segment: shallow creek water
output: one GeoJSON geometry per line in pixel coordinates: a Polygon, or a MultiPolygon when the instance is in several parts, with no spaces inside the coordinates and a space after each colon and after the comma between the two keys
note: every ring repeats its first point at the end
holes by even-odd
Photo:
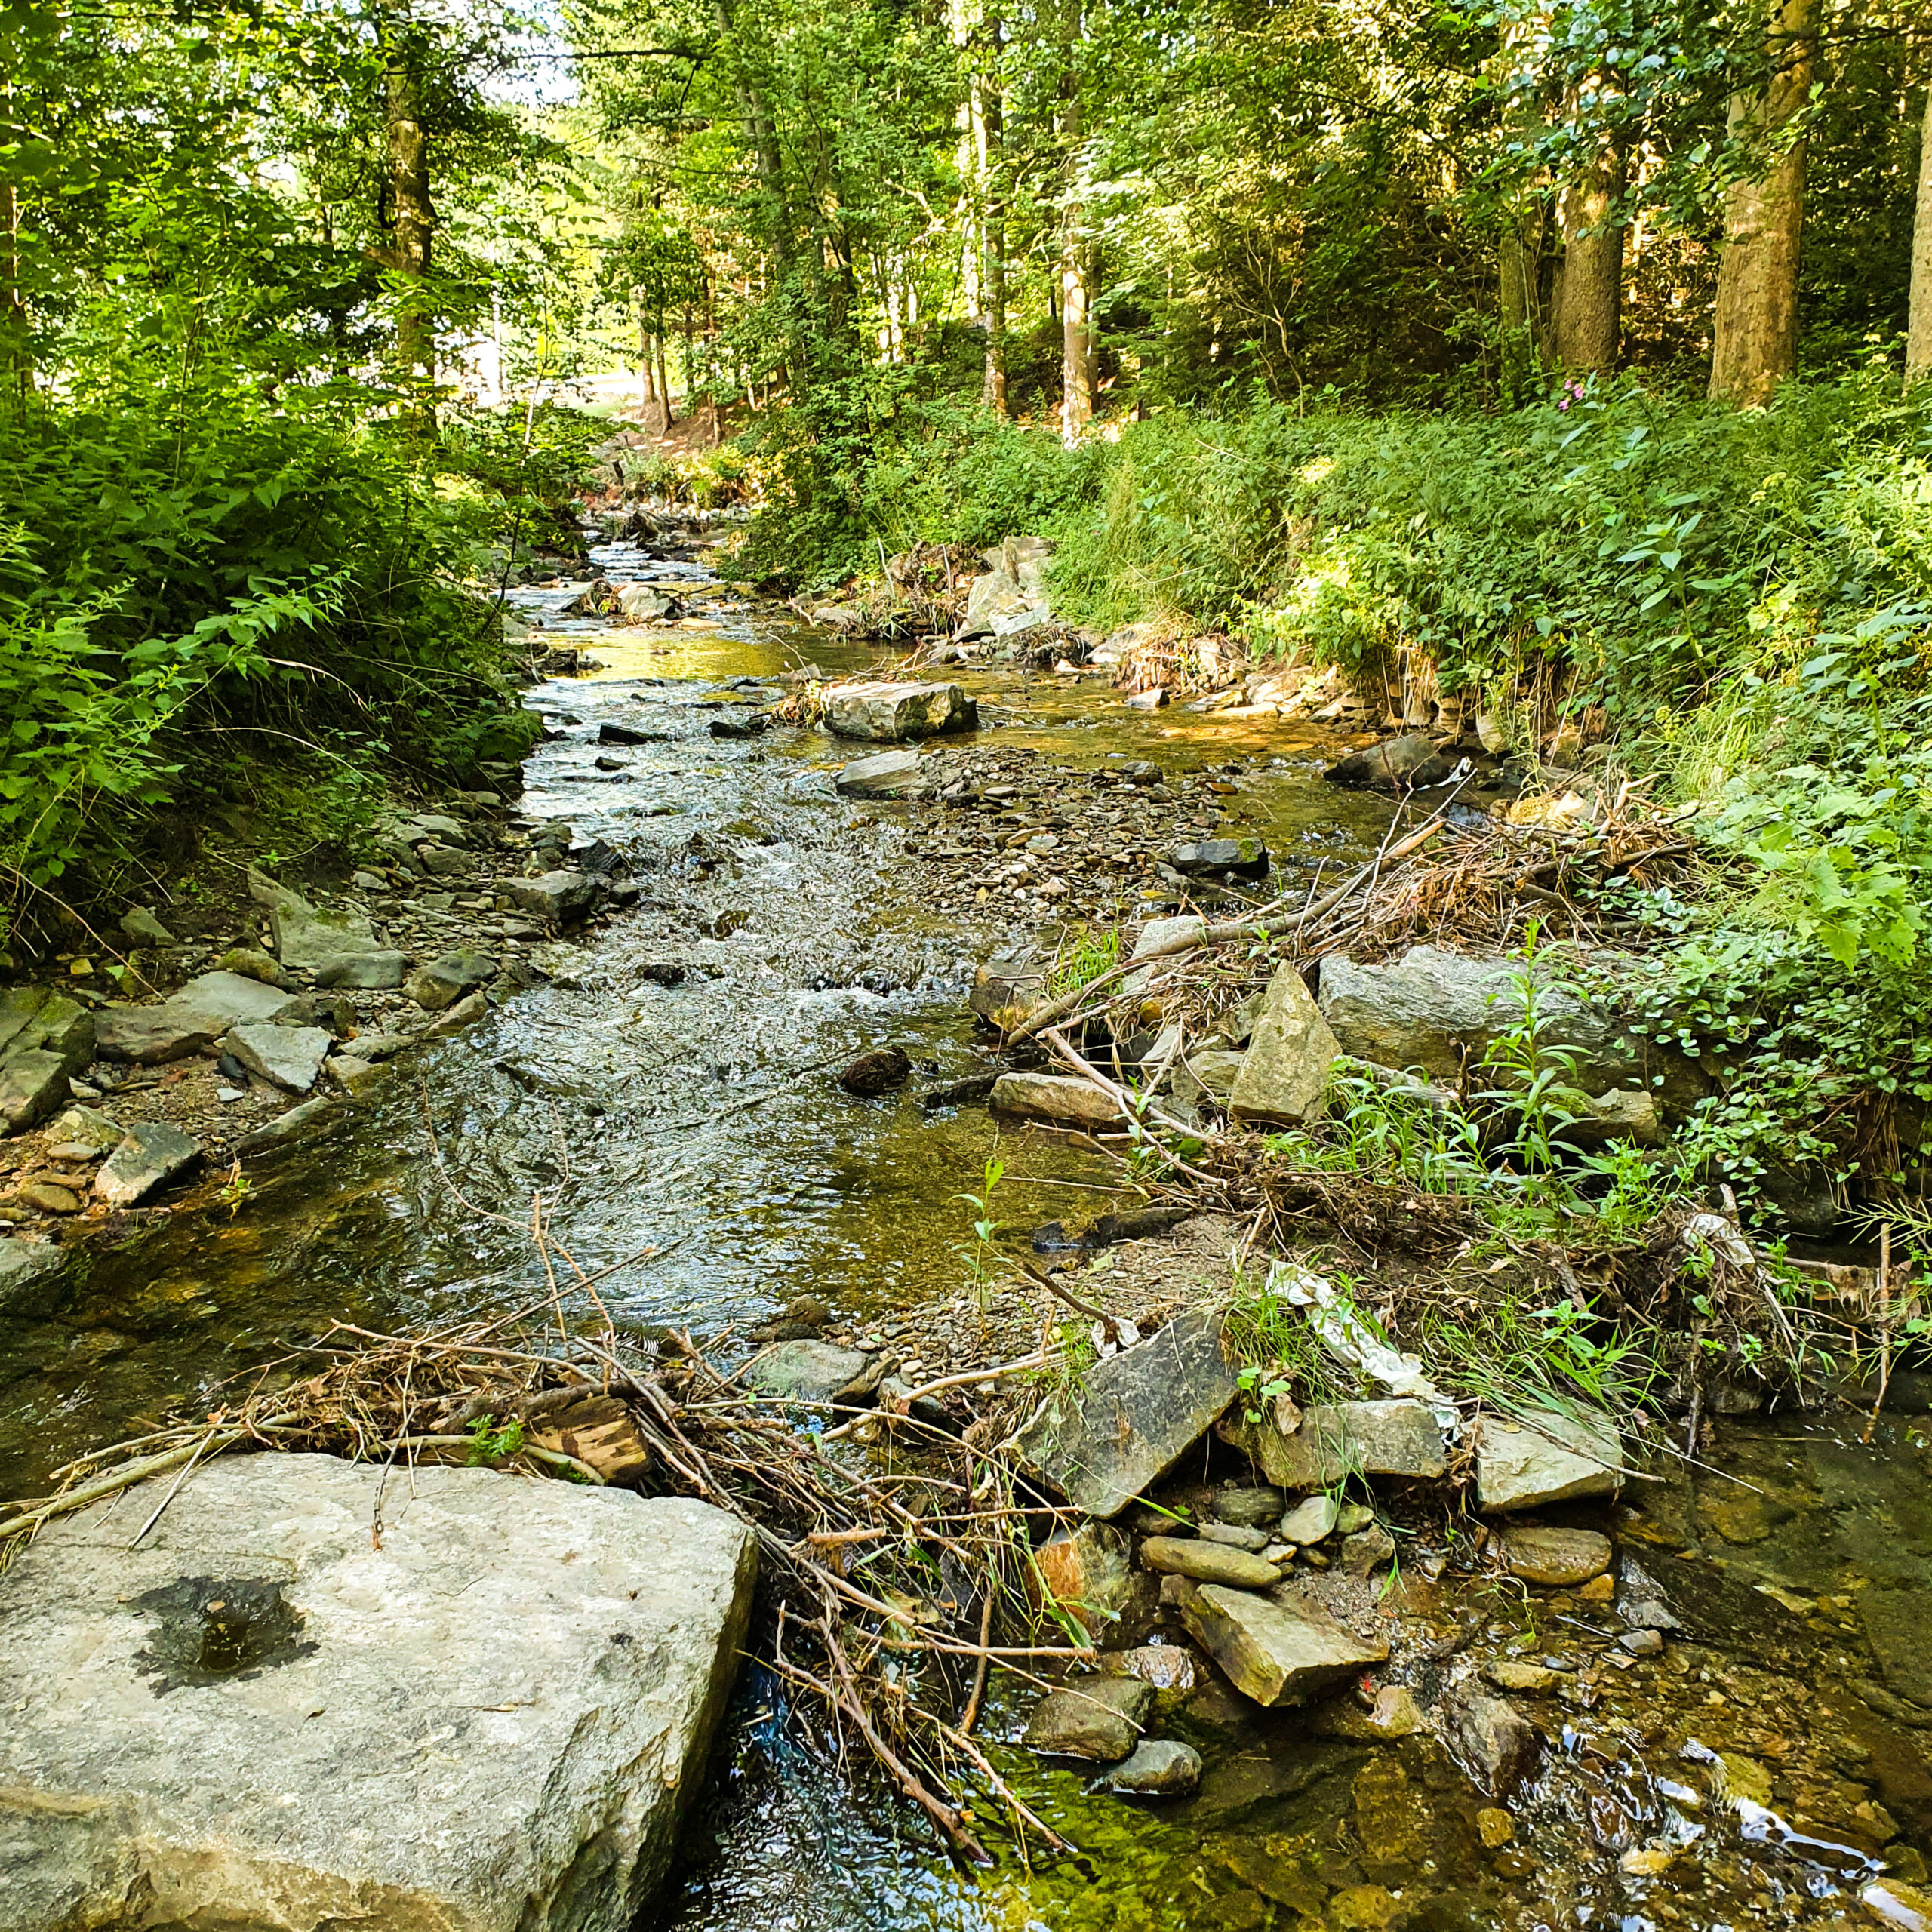
{"type": "MultiPolygon", "coordinates": [[[[643,900],[592,944],[549,952],[550,977],[468,1034],[438,1044],[332,1134],[263,1168],[242,1214],[178,1216],[79,1270],[57,1319],[0,1328],[0,1491],[189,1391],[343,1318],[377,1326],[432,1321],[541,1294],[542,1273],[519,1227],[540,1189],[551,1228],[587,1270],[654,1248],[604,1291],[620,1324],[746,1326],[810,1289],[854,1319],[959,1292],[966,1191],[995,1141],[983,1110],[923,1116],[914,1100],[852,1101],[826,1075],[863,1048],[897,1038],[923,1064],[916,1089],[988,1065],[963,1006],[972,966],[1003,935],[939,920],[921,902],[893,807],[853,809],[831,789],[839,747],[808,732],[720,742],[709,722],[803,657],[834,669],[868,667],[874,654],[728,610],[676,626],[611,632],[557,616],[569,592],[526,592],[518,601],[603,668],[531,693],[555,734],[528,761],[524,811],[608,838],[632,858],[643,900]],[[634,748],[596,742],[606,719],[663,735],[634,748]],[[687,975],[666,988],[642,970],[670,961],[687,975]]],[[[1680,1622],[1659,1657],[1625,1657],[1611,1606],[1460,1580],[1426,1521],[1406,1540],[1389,1612],[1417,1635],[1464,1639],[1452,1657],[1410,1673],[1419,1693],[1475,1657],[1550,1658],[1562,1667],[1549,1694],[1525,1700],[1553,1741],[1501,1844],[1481,1797],[1426,1733],[1392,1743],[1348,1736],[1347,1705],[1260,1717],[1210,1687],[1162,1711],[1159,1733],[1194,1742],[1208,1766],[1197,1796],[1149,1807],[1099,1795],[1014,1748],[1031,1693],[996,1689],[983,1727],[1007,1774],[1081,1855],[961,1872],[891,1807],[852,1792],[763,1672],[745,1673],[678,1876],[647,1923],[687,1932],[1029,1932],[1036,1927],[1589,1926],[1730,1927],[1877,1922],[1857,1894],[1885,1860],[1911,1879],[1932,1832],[1931,1711],[1897,1703],[1898,1690],[1932,1706],[1932,1451],[1923,1418],[1887,1415],[1868,1447],[1850,1417],[1796,1415],[1725,1423],[1714,1469],[1671,1468],[1623,1501],[1546,1515],[1608,1531],[1661,1583],[1680,1622]]],[[[971,678],[994,730],[1079,770],[1126,758],[1188,766],[1253,760],[1231,806],[1291,869],[1373,851],[1383,808],[1320,786],[1321,743],[1209,718],[1128,714],[1100,684],[971,678]]],[[[1046,1139],[1007,1137],[1003,1217],[1019,1228],[1101,1206],[1107,1169],[1046,1139]]],[[[643,565],[618,547],[596,555],[608,573],[709,583],[700,566],[643,565]]]]}

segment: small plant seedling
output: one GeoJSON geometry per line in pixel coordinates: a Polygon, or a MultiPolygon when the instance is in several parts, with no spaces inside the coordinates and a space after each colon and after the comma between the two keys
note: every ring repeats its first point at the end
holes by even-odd
{"type": "Polygon", "coordinates": [[[524,1447],[525,1431],[522,1421],[513,1418],[501,1428],[496,1427],[494,1417],[486,1414],[474,1421],[469,1426],[470,1444],[466,1454],[466,1463],[471,1466],[493,1466],[516,1455],[524,1447]]]}

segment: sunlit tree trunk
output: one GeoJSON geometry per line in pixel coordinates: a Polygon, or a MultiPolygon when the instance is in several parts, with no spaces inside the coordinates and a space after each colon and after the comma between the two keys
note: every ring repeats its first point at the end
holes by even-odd
{"type": "Polygon", "coordinates": [[[431,192],[429,144],[423,121],[423,83],[420,46],[392,32],[385,57],[383,106],[386,159],[386,190],[390,214],[389,264],[405,281],[397,324],[397,360],[402,380],[426,394],[435,382],[435,337],[426,279],[431,266],[435,218],[431,192]]]}
{"type": "Polygon", "coordinates": [[[1565,368],[1608,373],[1617,365],[1620,343],[1625,226],[1615,215],[1626,186],[1626,161],[1622,151],[1613,149],[1603,152],[1586,174],[1566,187],[1561,198],[1559,216],[1565,242],[1555,330],[1555,360],[1565,368]]]}
{"type": "Polygon", "coordinates": [[[1727,193],[1714,325],[1710,395],[1746,405],[1761,405],[1796,365],[1798,283],[1807,158],[1804,134],[1783,135],[1808,101],[1813,81],[1817,0],[1781,0],[1774,15],[1769,51],[1770,77],[1764,87],[1733,97],[1730,128],[1735,138],[1773,144],[1773,159],[1764,173],[1736,182],[1727,193]]]}
{"type": "Polygon", "coordinates": [[[1059,272],[1063,353],[1062,436],[1069,445],[1078,440],[1091,420],[1093,411],[1093,353],[1091,284],[1091,248],[1085,232],[1085,208],[1078,188],[1083,158],[1080,148],[1081,123],[1076,80],[1069,78],[1062,129],[1067,139],[1067,193],[1062,214],[1059,272]]]}
{"type": "Polygon", "coordinates": [[[1906,358],[1906,381],[1909,384],[1932,375],[1932,77],[1928,77],[1926,108],[1923,122],[1912,257],[1909,317],[1906,358]]]}
{"type": "Polygon", "coordinates": [[[982,399],[986,407],[1002,418],[1008,414],[1006,370],[1008,286],[1008,216],[1004,140],[1004,106],[996,77],[987,68],[998,46],[1001,28],[996,18],[983,24],[982,58],[976,62],[974,78],[974,130],[985,198],[980,224],[982,303],[987,336],[982,399]]]}

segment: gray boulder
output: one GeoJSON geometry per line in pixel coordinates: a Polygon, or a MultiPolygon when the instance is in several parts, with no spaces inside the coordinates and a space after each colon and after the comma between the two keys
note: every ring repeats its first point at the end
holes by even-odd
{"type": "Polygon", "coordinates": [[[1176,1610],[1185,1626],[1239,1690],[1262,1705],[1270,1707],[1299,1703],[1389,1656],[1387,1644],[1367,1642],[1348,1630],[1291,1585],[1281,1585],[1267,1595],[1171,1577],[1162,1586],[1162,1603],[1176,1610]]]}
{"type": "Polygon", "coordinates": [[[1580,1497],[1617,1494],[1622,1487],[1622,1454],[1617,1432],[1608,1417],[1593,1410],[1571,1415],[1546,1410],[1529,1420],[1492,1415],[1484,1417],[1475,1431],[1478,1508],[1485,1511],[1504,1512],[1529,1509],[1580,1497]]]}
{"type": "Polygon", "coordinates": [[[517,908],[560,927],[580,922],[589,915],[595,904],[596,881],[592,876],[579,871],[552,870],[535,878],[516,878],[503,881],[500,889],[517,908]]]}
{"type": "Polygon", "coordinates": [[[921,782],[922,759],[918,751],[906,748],[853,761],[839,772],[835,782],[837,792],[844,795],[865,798],[891,798],[904,796],[921,782]]]}
{"type": "Polygon", "coordinates": [[[1325,1110],[1327,1084],[1341,1048],[1293,961],[1279,968],[1272,980],[1229,1097],[1229,1112],[1238,1119],[1290,1127],[1319,1118],[1325,1110]]]}
{"type": "Polygon", "coordinates": [[[356,990],[392,990],[402,986],[408,970],[407,956],[400,951],[389,949],[362,954],[343,955],[326,961],[315,969],[315,977],[318,986],[356,990]]]}
{"type": "Polygon", "coordinates": [[[71,1098],[71,1078],[91,1062],[97,1048],[96,1020],[77,1003],[54,990],[23,986],[0,996],[0,1133],[20,1134],[46,1121],[71,1098]]]}
{"type": "Polygon", "coordinates": [[[299,995],[235,973],[218,971],[198,977],[165,1002],[152,1006],[110,1008],[100,1019],[97,1050],[103,1058],[150,1065],[171,1062],[211,1048],[230,1028],[242,1023],[272,1023],[297,1013],[302,1003],[299,995]]]}
{"type": "Polygon", "coordinates": [[[1420,1402],[1400,1399],[1315,1406],[1301,1413],[1287,1432],[1269,1414],[1251,1423],[1244,1409],[1223,1417],[1216,1431],[1225,1441],[1250,1456],[1265,1479],[1287,1489],[1304,1491],[1331,1487],[1351,1475],[1386,1475],[1421,1478],[1440,1478],[1446,1469],[1446,1452],[1441,1432],[1429,1407],[1420,1402]]]}
{"type": "Polygon", "coordinates": [[[454,1468],[417,1467],[407,1479],[322,1457],[269,1454],[217,1460],[185,1484],[137,1551],[127,1546],[172,1477],[45,1529],[0,1579],[0,1681],[10,1715],[1,1737],[0,1890],[9,1932],[130,1924],[128,1901],[152,1925],[363,1926],[398,1932],[623,1932],[635,1924],[663,1873],[724,1703],[749,1610],[756,1541],[741,1522],[700,1503],[454,1468]]]}
{"type": "Polygon", "coordinates": [[[1076,1685],[1051,1692],[1034,1708],[1023,1738],[1029,1748],[1045,1755],[1078,1757],[1105,1764],[1125,1758],[1135,1749],[1141,1728],[1155,1703],[1154,1687],[1134,1676],[1082,1678],[1076,1685]]]}
{"type": "Polygon", "coordinates": [[[1327,1494],[1318,1494],[1306,1497],[1282,1517],[1278,1530],[1283,1540],[1299,1547],[1320,1543],[1336,1530],[1340,1506],[1336,1497],[1327,1494]]]}
{"type": "Polygon", "coordinates": [[[797,1340],[774,1346],[755,1359],[745,1372],[747,1384],[760,1393],[778,1399],[826,1405],[838,1400],[856,1400],[875,1390],[884,1368],[880,1356],[817,1341],[797,1340]]]}
{"type": "MultiPolygon", "coordinates": [[[[268,900],[277,956],[285,968],[315,969],[340,958],[383,950],[365,914],[349,909],[319,909],[292,889],[266,882],[272,895],[268,900]]],[[[256,883],[263,875],[251,872],[251,887],[259,899],[264,896],[256,883]]]]}
{"type": "Polygon", "coordinates": [[[1194,1791],[1199,1785],[1203,1768],[1201,1756],[1192,1747],[1176,1740],[1148,1740],[1140,1742],[1125,1760],[1112,1767],[1100,1780],[1100,1788],[1117,1794],[1146,1796],[1183,1795],[1194,1791]]]}
{"type": "Polygon", "coordinates": [[[14,1235],[0,1236],[0,1315],[14,1312],[24,1313],[37,1285],[58,1273],[63,1266],[60,1250],[50,1244],[33,1241],[14,1235]]]}
{"type": "Polygon", "coordinates": [[[1168,863],[1177,872],[1187,877],[1219,878],[1230,875],[1238,879],[1253,881],[1266,877],[1271,866],[1271,857],[1268,848],[1260,838],[1251,835],[1235,838],[1214,838],[1178,846],[1168,854],[1168,863]]]}
{"type": "Polygon", "coordinates": [[[154,946],[168,946],[177,943],[174,935],[149,909],[134,908],[125,912],[118,922],[123,934],[131,943],[154,946]]]}
{"type": "Polygon", "coordinates": [[[294,1140],[339,1116],[339,1107],[333,1096],[316,1095],[279,1115],[244,1135],[236,1144],[238,1152],[251,1153],[265,1151],[294,1140]]]}
{"type": "Polygon", "coordinates": [[[1439,783],[1451,775],[1451,764],[1438,751],[1434,742],[1424,734],[1404,735],[1345,757],[1323,774],[1331,782],[1346,786],[1366,786],[1392,792],[1439,783]]]}
{"type": "Polygon", "coordinates": [[[1220,1316],[1202,1312],[1182,1316],[1147,1340],[1098,1364],[1078,1380],[1059,1387],[1044,1400],[1014,1440],[1023,1461],[1031,1471],[1057,1486],[1076,1508],[1091,1515],[1111,1518],[1143,1494],[1195,1444],[1238,1392],[1235,1373],[1223,1347],[1220,1316]]]}
{"type": "Polygon", "coordinates": [[[824,694],[824,720],[829,731],[843,737],[894,742],[974,728],[977,724],[977,706],[959,686],[952,684],[874,681],[831,686],[824,694]]]}
{"type": "Polygon", "coordinates": [[[180,1131],[164,1123],[139,1123],[130,1127],[126,1137],[95,1174],[92,1192],[113,1208],[133,1206],[200,1161],[202,1150],[199,1143],[180,1131]]]}
{"type": "Polygon", "coordinates": [[[312,1088],[333,1041],[331,1034],[322,1028],[257,1023],[234,1027],[223,1038],[223,1049],[248,1070],[290,1092],[306,1093],[312,1088]]]}
{"type": "Polygon", "coordinates": [[[469,992],[486,985],[497,976],[500,963],[494,958],[469,948],[458,948],[446,952],[411,976],[405,987],[410,998],[426,1011],[439,1012],[450,1007],[469,992]]]}

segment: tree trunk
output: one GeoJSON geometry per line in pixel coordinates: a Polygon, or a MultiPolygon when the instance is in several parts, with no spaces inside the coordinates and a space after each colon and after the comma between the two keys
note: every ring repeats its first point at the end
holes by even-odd
{"type": "MultiPolygon", "coordinates": [[[[1008,414],[1006,368],[1008,288],[1007,240],[1007,200],[1004,178],[1003,100],[992,75],[975,69],[975,133],[986,200],[982,219],[982,296],[987,337],[982,401],[993,414],[1004,419],[1008,414]]],[[[998,46],[1000,29],[997,18],[986,23],[988,45],[998,46]]]]}
{"type": "Polygon", "coordinates": [[[664,334],[660,328],[655,337],[658,389],[663,402],[664,427],[667,432],[674,420],[672,395],[668,377],[667,355],[664,334]]]}
{"type": "Polygon", "coordinates": [[[1932,77],[1928,77],[1926,109],[1921,130],[1921,143],[1912,257],[1909,316],[1906,358],[1906,385],[1932,376],[1932,77]]]}
{"type": "Polygon", "coordinates": [[[1622,150],[1613,148],[1601,154],[1586,174],[1564,189],[1558,208],[1565,244],[1559,304],[1555,321],[1555,360],[1564,368],[1607,372],[1614,369],[1619,350],[1625,228],[1615,214],[1626,186],[1626,162],[1622,150]]]}
{"type": "Polygon", "coordinates": [[[1062,215],[1059,278],[1063,354],[1062,432],[1065,442],[1076,442],[1091,421],[1093,411],[1091,289],[1088,281],[1091,248],[1084,232],[1085,212],[1078,187],[1082,161],[1079,144],[1081,127],[1076,80],[1069,79],[1065,86],[1069,100],[1062,126],[1068,140],[1066,198],[1062,215]]]}
{"type": "Polygon", "coordinates": [[[430,269],[435,219],[431,192],[428,139],[422,123],[423,87],[420,49],[392,42],[386,54],[384,72],[384,113],[387,167],[386,184],[391,215],[389,265],[407,281],[397,321],[398,361],[404,383],[430,387],[435,380],[435,339],[425,280],[430,269]]]}
{"type": "MultiPolygon", "coordinates": [[[[733,85],[740,118],[753,150],[761,191],[765,202],[765,227],[781,285],[789,279],[796,254],[790,208],[786,190],[782,158],[772,118],[759,89],[735,60],[733,64],[733,85]]],[[[777,373],[797,399],[803,399],[808,356],[792,355],[779,364],[777,373]]],[[[712,0],[712,19],[721,42],[729,43],[734,35],[731,0],[712,0]]],[[[688,407],[692,384],[688,306],[685,338],[688,407]]]]}
{"type": "Polygon", "coordinates": [[[1777,138],[1808,103],[1813,79],[1817,0],[1779,0],[1768,52],[1771,72],[1764,88],[1733,97],[1730,119],[1734,137],[1774,143],[1774,159],[1764,174],[1737,181],[1727,192],[1713,331],[1713,363],[1709,393],[1746,406],[1762,405],[1796,365],[1798,272],[1807,157],[1805,137],[1777,138]]]}

